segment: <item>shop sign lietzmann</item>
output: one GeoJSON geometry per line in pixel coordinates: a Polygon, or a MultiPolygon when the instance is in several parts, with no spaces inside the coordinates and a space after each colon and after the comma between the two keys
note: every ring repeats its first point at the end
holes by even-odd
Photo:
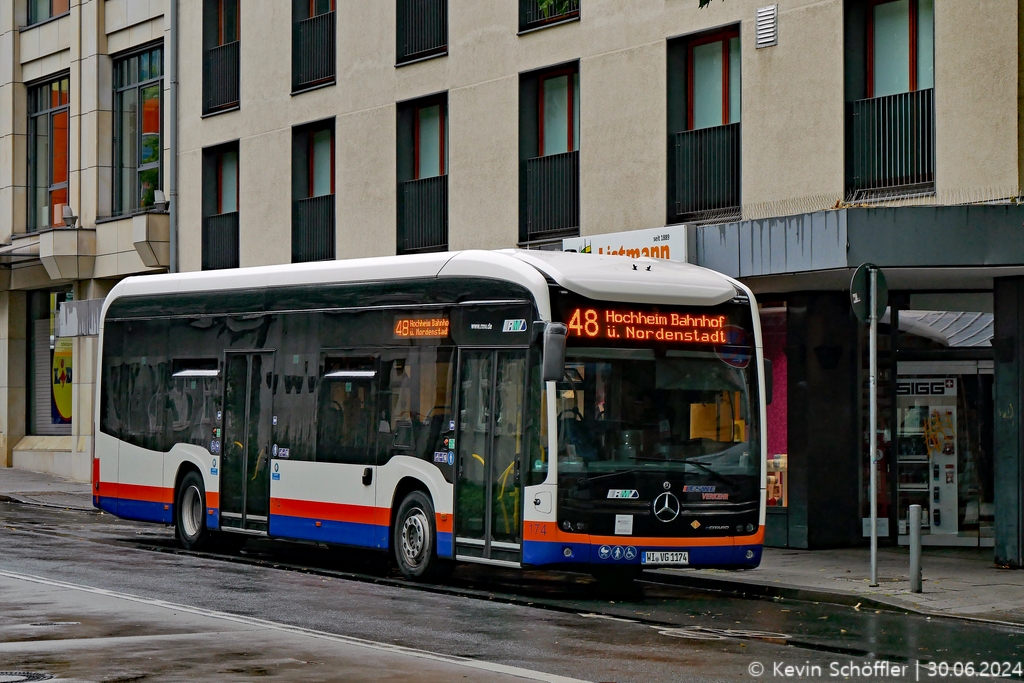
{"type": "Polygon", "coordinates": [[[687,226],[675,225],[666,227],[563,239],[562,245],[563,251],[627,256],[631,258],[649,257],[683,262],[687,262],[687,226]]]}

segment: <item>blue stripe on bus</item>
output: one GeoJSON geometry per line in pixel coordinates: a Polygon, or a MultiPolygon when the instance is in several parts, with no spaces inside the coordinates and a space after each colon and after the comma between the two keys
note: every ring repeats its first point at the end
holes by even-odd
{"type": "Polygon", "coordinates": [[[372,548],[386,547],[388,528],[377,525],[326,520],[320,520],[320,526],[316,526],[318,520],[308,518],[271,514],[269,521],[269,530],[271,535],[277,537],[315,541],[372,548]]]}
{"type": "MultiPolygon", "coordinates": [[[[163,503],[119,498],[117,499],[106,499],[116,501],[116,508],[113,512],[119,517],[130,520],[156,522],[167,524],[172,524],[174,519],[173,505],[163,503]]],[[[101,508],[105,500],[101,498],[101,508]]]]}
{"type": "Polygon", "coordinates": [[[117,499],[108,497],[94,497],[95,501],[93,505],[101,510],[116,515],[117,513],[117,499]]]}
{"type": "Polygon", "coordinates": [[[215,530],[219,529],[219,509],[213,508],[208,508],[206,520],[206,525],[208,529],[215,530]]]}
{"type": "Polygon", "coordinates": [[[453,535],[449,532],[436,532],[437,546],[437,554],[439,557],[452,558],[454,554],[453,551],[453,535]]]}
{"type": "MultiPolygon", "coordinates": [[[[637,552],[633,560],[606,558],[600,558],[600,546],[583,543],[564,543],[541,541],[524,541],[523,546],[523,564],[537,566],[550,564],[587,563],[607,565],[641,564],[642,552],[655,550],[684,551],[688,553],[689,567],[714,566],[732,566],[746,568],[753,568],[759,566],[762,555],[762,545],[733,545],[660,548],[656,546],[633,546],[637,552]],[[748,560],[746,554],[748,550],[753,552],[753,556],[748,560]],[[564,552],[567,548],[572,552],[568,555],[564,552]]],[[[627,540],[623,539],[622,548],[630,547],[627,540]]]]}

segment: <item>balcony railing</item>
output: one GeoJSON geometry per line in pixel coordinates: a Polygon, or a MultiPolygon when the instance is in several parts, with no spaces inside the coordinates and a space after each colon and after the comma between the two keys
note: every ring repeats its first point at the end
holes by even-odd
{"type": "Polygon", "coordinates": [[[442,251],[447,249],[448,241],[448,188],[447,175],[433,177],[399,183],[399,204],[398,249],[399,253],[410,253],[422,251],[442,251]]]}
{"type": "Polygon", "coordinates": [[[239,264],[239,212],[232,212],[205,217],[203,221],[202,232],[202,270],[208,270],[230,268],[237,268],[239,264]]]}
{"type": "Polygon", "coordinates": [[[293,92],[333,81],[336,74],[336,12],[332,11],[299,21],[294,24],[293,43],[293,92]]]}
{"type": "Polygon", "coordinates": [[[935,153],[934,126],[934,88],[856,101],[848,104],[850,174],[847,194],[849,199],[915,196],[932,194],[934,189],[935,153]]]}
{"type": "Polygon", "coordinates": [[[447,0],[399,0],[398,5],[397,38],[397,63],[412,61],[447,52],[448,35],[447,0]]]}
{"type": "Polygon", "coordinates": [[[579,151],[574,151],[529,159],[526,163],[526,185],[527,241],[542,240],[579,232],[579,151]]]}
{"type": "Polygon", "coordinates": [[[711,220],[719,218],[732,218],[740,213],[740,123],[724,125],[676,133],[675,138],[675,201],[677,217],[682,220],[711,220]]]}
{"type": "Polygon", "coordinates": [[[317,197],[302,199],[293,201],[292,222],[292,263],[334,259],[336,255],[335,244],[335,196],[331,194],[317,197]]]}
{"type": "Polygon", "coordinates": [[[578,17],[580,9],[580,0],[520,0],[520,31],[528,30],[578,17]]]}
{"type": "Polygon", "coordinates": [[[240,69],[239,52],[239,40],[206,50],[204,57],[203,86],[203,114],[238,105],[240,98],[239,77],[240,69]]]}

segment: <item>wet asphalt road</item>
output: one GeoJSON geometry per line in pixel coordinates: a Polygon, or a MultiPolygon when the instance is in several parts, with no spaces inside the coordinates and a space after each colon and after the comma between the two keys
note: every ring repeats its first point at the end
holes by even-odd
{"type": "MultiPolygon", "coordinates": [[[[383,643],[593,681],[660,681],[751,680],[750,666],[757,661],[766,667],[762,680],[779,680],[775,663],[821,666],[822,676],[793,676],[802,680],[836,680],[829,667],[881,658],[907,665],[904,680],[957,680],[953,669],[944,677],[915,671],[915,664],[997,661],[1011,663],[1024,662],[1024,629],[900,613],[812,603],[745,599],[662,584],[653,576],[628,593],[608,593],[584,575],[554,572],[518,572],[464,566],[445,584],[422,586],[402,582],[377,554],[252,540],[242,552],[228,555],[186,553],[177,549],[171,529],[128,522],[104,515],[0,503],[0,571],[39,577],[383,643]]],[[[0,646],[0,671],[27,666],[25,661],[5,661],[0,646]]],[[[162,662],[157,656],[146,680],[161,680],[162,662]]],[[[0,619],[12,599],[10,590],[0,596],[0,619]]],[[[857,680],[897,680],[871,675],[857,680]]],[[[216,654],[216,637],[205,645],[216,654]]],[[[166,662],[175,656],[169,644],[166,662]]]]}

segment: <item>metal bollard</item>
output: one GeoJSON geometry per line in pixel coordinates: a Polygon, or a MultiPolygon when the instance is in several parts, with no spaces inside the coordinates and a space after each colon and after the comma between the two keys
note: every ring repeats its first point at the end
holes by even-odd
{"type": "Polygon", "coordinates": [[[916,593],[922,593],[922,570],[921,561],[922,553],[921,530],[921,522],[922,506],[915,504],[910,506],[908,515],[910,552],[910,591],[916,593]]]}

